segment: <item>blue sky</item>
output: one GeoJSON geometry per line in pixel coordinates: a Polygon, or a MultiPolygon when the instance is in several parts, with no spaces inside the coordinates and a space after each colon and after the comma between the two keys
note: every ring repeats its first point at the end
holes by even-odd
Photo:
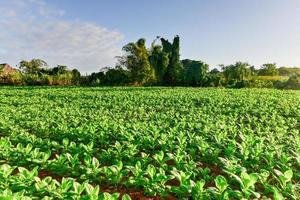
{"type": "Polygon", "coordinates": [[[45,59],[50,65],[65,64],[79,68],[83,72],[98,71],[101,67],[113,66],[116,61],[114,57],[120,55],[122,46],[141,37],[146,38],[149,44],[157,35],[172,39],[177,33],[181,38],[181,59],[187,58],[203,60],[209,64],[211,69],[221,64],[230,64],[236,61],[246,61],[256,66],[270,62],[275,62],[280,66],[300,66],[300,1],[296,0],[153,0],[149,1],[143,0],[43,0],[0,0],[0,11],[7,13],[0,20],[0,40],[2,44],[0,48],[0,62],[8,62],[13,65],[17,64],[20,59],[29,59],[35,57],[45,59]]]}

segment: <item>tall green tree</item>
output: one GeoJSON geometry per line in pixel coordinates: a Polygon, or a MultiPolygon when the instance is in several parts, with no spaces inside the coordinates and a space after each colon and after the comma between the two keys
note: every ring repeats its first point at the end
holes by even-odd
{"type": "Polygon", "coordinates": [[[120,67],[115,67],[117,68],[108,69],[110,70],[106,71],[104,79],[105,80],[104,84],[109,85],[124,85],[128,84],[130,80],[129,81],[129,76],[128,71],[120,67]]]}
{"type": "Polygon", "coordinates": [[[51,73],[53,75],[63,74],[68,72],[67,66],[63,65],[57,65],[57,67],[52,68],[51,73]]]}
{"type": "Polygon", "coordinates": [[[221,72],[216,68],[215,68],[209,72],[208,77],[208,82],[207,86],[216,87],[222,86],[224,81],[224,77],[222,72],[221,72]]]}
{"type": "Polygon", "coordinates": [[[74,69],[70,72],[72,72],[72,83],[76,85],[79,85],[81,80],[81,73],[78,71],[80,70],[74,69]]]}
{"type": "Polygon", "coordinates": [[[240,81],[249,79],[252,75],[252,72],[249,64],[245,62],[236,62],[235,64],[226,66],[221,66],[223,71],[224,76],[227,82],[234,80],[236,81],[240,81]]]}
{"type": "Polygon", "coordinates": [[[279,72],[277,68],[276,63],[266,63],[268,64],[263,64],[262,68],[260,69],[259,70],[258,74],[264,76],[274,76],[279,75],[279,72]]]}
{"type": "Polygon", "coordinates": [[[48,66],[48,65],[44,60],[40,59],[33,59],[30,61],[22,60],[19,65],[20,69],[24,71],[26,73],[33,74],[37,74],[44,68],[48,66]]]}
{"type": "Polygon", "coordinates": [[[166,73],[165,72],[164,80],[165,84],[169,85],[173,85],[180,84],[180,83],[182,80],[183,67],[180,58],[180,40],[179,36],[175,36],[174,40],[173,38],[173,43],[171,43],[163,38],[161,38],[161,42],[163,47],[163,51],[168,54],[169,61],[166,73]]]}
{"type": "Polygon", "coordinates": [[[124,46],[122,50],[125,52],[125,56],[120,57],[119,60],[120,64],[124,66],[129,70],[130,76],[133,82],[139,84],[143,84],[151,82],[154,80],[154,71],[151,67],[149,60],[149,56],[145,43],[145,39],[140,39],[135,43],[130,43],[124,46]]]}
{"type": "Polygon", "coordinates": [[[208,73],[209,65],[201,61],[192,60],[188,59],[184,59],[186,60],[182,60],[182,62],[184,70],[184,82],[186,85],[199,86],[205,86],[208,80],[208,73]]]}
{"type": "Polygon", "coordinates": [[[150,53],[151,54],[149,58],[150,63],[152,68],[154,69],[156,82],[159,84],[161,84],[163,83],[163,79],[166,73],[169,62],[169,58],[167,53],[163,51],[162,52],[162,47],[159,45],[152,45],[152,47],[150,53]]]}

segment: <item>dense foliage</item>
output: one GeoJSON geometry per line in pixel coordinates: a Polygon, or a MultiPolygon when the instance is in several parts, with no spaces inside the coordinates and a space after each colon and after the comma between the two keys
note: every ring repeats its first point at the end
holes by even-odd
{"type": "Polygon", "coordinates": [[[154,73],[152,68],[150,65],[148,52],[146,48],[145,40],[144,39],[140,39],[135,43],[130,43],[123,47],[123,51],[127,54],[125,56],[120,58],[120,63],[128,69],[130,76],[131,79],[134,83],[139,84],[145,84],[145,83],[154,81],[154,73]]]}
{"type": "Polygon", "coordinates": [[[126,86],[124,85],[147,86],[151,85],[160,86],[179,86],[212,87],[242,88],[246,87],[257,88],[300,89],[300,68],[277,67],[275,63],[268,63],[264,64],[260,67],[255,67],[245,62],[239,62],[229,65],[220,65],[218,69],[209,70],[209,65],[202,61],[198,60],[185,59],[181,60],[180,53],[180,36],[175,36],[172,42],[164,38],[158,37],[154,40],[148,49],[146,45],[146,40],[142,38],[135,42],[131,42],[122,47],[123,55],[118,57],[118,62],[114,68],[103,68],[99,71],[82,77],[77,69],[72,70],[68,70],[66,66],[59,65],[53,68],[49,67],[47,63],[40,59],[33,59],[29,61],[22,60],[19,65],[20,70],[8,73],[4,72],[0,64],[0,83],[4,84],[19,85],[71,85],[94,86],[126,86]]]}
{"type": "Polygon", "coordinates": [[[300,92],[294,91],[259,89],[235,89],[157,88],[91,88],[9,87],[0,89],[0,198],[14,199],[116,199],[120,198],[128,200],[143,196],[153,196],[171,199],[296,199],[300,199],[300,92]]]}

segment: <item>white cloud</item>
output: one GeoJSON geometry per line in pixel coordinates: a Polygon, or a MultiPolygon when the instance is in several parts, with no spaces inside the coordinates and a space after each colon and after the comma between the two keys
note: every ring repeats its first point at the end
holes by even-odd
{"type": "Polygon", "coordinates": [[[65,12],[50,6],[41,0],[5,0],[0,4],[1,12],[7,13],[4,17],[0,18],[0,39],[1,43],[0,62],[8,62],[13,65],[17,64],[22,59],[40,58],[46,60],[50,65],[65,64],[71,67],[75,67],[84,72],[98,71],[101,67],[112,66],[115,62],[115,56],[120,54],[120,50],[117,44],[121,41],[123,36],[118,32],[109,30],[104,27],[92,23],[77,21],[72,21],[61,19],[65,12]]]}

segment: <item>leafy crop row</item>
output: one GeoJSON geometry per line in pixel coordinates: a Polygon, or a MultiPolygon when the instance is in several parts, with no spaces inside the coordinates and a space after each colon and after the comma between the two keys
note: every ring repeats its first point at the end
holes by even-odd
{"type": "Polygon", "coordinates": [[[154,196],[160,199],[300,199],[300,93],[296,91],[285,91],[254,89],[238,90],[182,88],[169,89],[165,88],[37,88],[0,88],[0,197],[23,199],[135,199],[154,196]]]}

